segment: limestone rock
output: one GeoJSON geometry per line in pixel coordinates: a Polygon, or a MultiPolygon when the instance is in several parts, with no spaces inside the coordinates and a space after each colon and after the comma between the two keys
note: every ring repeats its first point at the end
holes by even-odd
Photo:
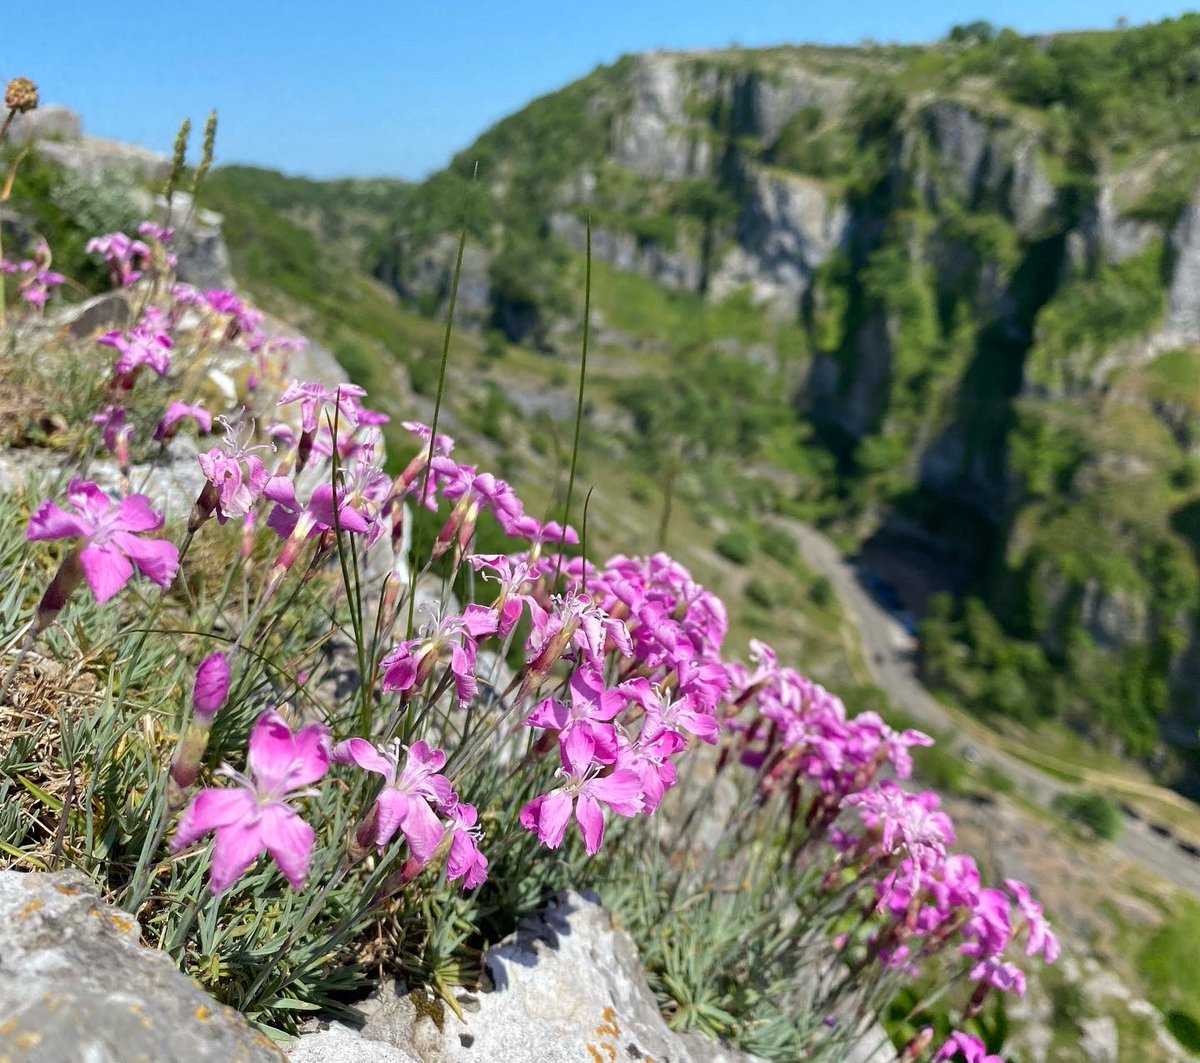
{"type": "Polygon", "coordinates": [[[1200,340],[1200,196],[1196,196],[1182,213],[1171,236],[1174,264],[1168,298],[1167,330],[1180,342],[1194,342],[1200,340]]]}
{"type": "Polygon", "coordinates": [[[748,1063],[751,1057],[703,1039],[682,1038],[667,1027],[645,980],[632,939],[614,924],[611,915],[591,898],[564,892],[545,911],[523,922],[510,940],[490,950],[484,962],[492,990],[457,997],[467,1021],[460,1021],[451,1010],[414,995],[380,994],[369,1004],[362,1037],[406,1048],[422,1063],[476,1063],[481,1059],[573,1063],[580,1060],[653,1058],[661,1063],[748,1063]]]}
{"type": "Polygon", "coordinates": [[[422,1063],[419,1059],[403,1048],[382,1041],[366,1039],[355,1029],[334,1021],[328,1028],[304,1034],[295,1044],[289,1047],[288,1054],[291,1063],[422,1063]]]}
{"type": "MultiPolygon", "coordinates": [[[[673,290],[698,291],[701,286],[703,270],[698,250],[685,247],[668,248],[652,240],[639,239],[635,234],[595,227],[592,232],[592,254],[594,259],[610,265],[619,271],[637,273],[673,290]]],[[[548,220],[549,230],[581,254],[586,248],[586,230],[584,222],[575,214],[555,213],[548,220]]]]}
{"type": "MultiPolygon", "coordinates": [[[[172,247],[178,257],[177,274],[179,280],[201,289],[219,288],[232,290],[234,283],[229,256],[223,232],[223,215],[203,208],[194,209],[191,194],[177,191],[172,200],[172,220],[183,223],[177,229],[172,247]]],[[[166,203],[159,197],[160,212],[166,203]]]]}
{"type": "Polygon", "coordinates": [[[846,238],[851,214],[844,202],[832,200],[817,181],[801,176],[750,170],[746,173],[744,206],[738,228],[738,246],[726,257],[712,279],[712,297],[716,299],[749,284],[755,301],[773,307],[785,315],[795,314],[815,271],[846,238]]]}
{"type": "Polygon", "coordinates": [[[35,110],[15,116],[8,138],[16,145],[33,141],[55,140],[60,141],[78,141],[82,135],[82,123],[78,113],[60,105],[42,104],[35,110]]]}
{"type": "Polygon", "coordinates": [[[1083,1020],[1080,1024],[1082,1034],[1079,1043],[1080,1049],[1088,1063],[1119,1063],[1119,1040],[1116,1020],[1107,1015],[1083,1020]]]}
{"type": "MultiPolygon", "coordinates": [[[[419,992],[408,994],[394,987],[377,993],[362,1008],[366,1020],[360,1032],[335,1024],[320,1032],[304,1035],[289,1051],[293,1063],[324,1063],[335,1059],[368,1063],[472,1063],[495,1060],[575,1063],[582,1060],[653,1059],[661,1063],[755,1063],[756,1058],[697,1034],[679,1035],[667,1028],[645,979],[633,941],[594,897],[570,892],[559,894],[546,910],[524,921],[513,936],[488,952],[483,963],[490,988],[480,993],[459,992],[456,1000],[466,1019],[459,1020],[453,1010],[419,992]]],[[[894,1058],[894,1050],[881,1030],[874,1028],[845,1054],[844,1063],[879,1063],[894,1058]]]]}
{"type": "Polygon", "coordinates": [[[280,1052],[233,1010],[218,1004],[176,968],[167,955],[141,946],[138,925],[131,917],[100,901],[91,882],[76,873],[43,874],[0,871],[0,1048],[9,1063],[270,1063],[282,1059],[280,1052]]]}
{"type": "Polygon", "coordinates": [[[614,159],[619,165],[644,176],[677,180],[707,174],[712,166],[712,145],[709,140],[688,129],[687,105],[689,96],[689,83],[682,76],[677,56],[651,52],[639,58],[636,69],[630,79],[633,102],[628,113],[620,117],[615,129],[614,159]]]}

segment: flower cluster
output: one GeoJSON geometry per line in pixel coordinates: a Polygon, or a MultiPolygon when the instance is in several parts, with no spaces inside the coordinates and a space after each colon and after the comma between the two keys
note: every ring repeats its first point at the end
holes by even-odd
{"type": "MultiPolygon", "coordinates": [[[[445,879],[475,890],[489,878],[488,844],[563,847],[573,820],[588,858],[600,853],[618,823],[658,815],[686,763],[712,747],[711,764],[731,777],[759,814],[782,827],[781,862],[813,870],[820,895],[847,897],[857,914],[826,942],[839,964],[864,962],[911,978],[951,956],[971,985],[960,1021],[974,1019],[991,993],[1024,993],[1026,976],[1013,954],[1054,962],[1059,947],[1039,905],[1019,881],[987,888],[973,859],[954,851],[955,828],[934,794],[909,791],[913,748],[932,744],[920,731],[896,731],[874,712],[851,716],[837,697],[779,660],[770,646],[752,641],[747,663],[726,659],[728,617],[724,603],[670,556],[614,557],[601,567],[576,553],[581,536],[566,523],[532,517],[508,482],[454,458],[454,441],[426,425],[406,423],[417,444],[398,476],[384,473],[380,427],[388,417],[365,406],[362,387],[287,378],[294,341],[268,335],[264,316],[233,293],[171,283],[170,230],[145,222],[139,240],[114,232],[89,243],[111,266],[114,283],[146,293],[136,325],[98,337],[118,355],[93,430],[127,475],[136,438],[128,411],[153,395],[159,451],[189,420],[202,435],[221,425],[224,437],[197,455],[202,484],[180,545],[158,536],[164,517],[124,479],[119,499],[78,478],[67,488],[65,508],[47,498],[29,520],[27,538],[73,542],[38,609],[33,635],[46,629],[84,580],[100,605],[113,600],[138,570],[168,593],[194,536],[221,536],[221,525],[237,520],[245,606],[235,628],[226,616],[203,637],[226,640],[200,662],[170,765],[164,807],[176,821],[169,848],[178,855],[212,834],[210,889],[225,894],[267,853],[292,888],[304,888],[321,845],[334,846],[339,874],[396,860],[402,885],[444,868],[445,879]],[[359,559],[360,569],[340,590],[356,596],[379,553],[385,555],[374,630],[358,625],[361,712],[316,711],[301,720],[237,681],[252,667],[244,650],[267,629],[285,580],[298,586],[359,559]],[[180,391],[192,368],[234,345],[255,368],[241,386],[230,379],[224,407],[180,391]],[[491,754],[522,795],[507,805],[475,784],[476,757],[491,754]],[[333,791],[353,804],[340,839],[314,809],[333,791]],[[465,597],[415,607],[421,587],[460,577],[465,597]],[[209,764],[209,743],[229,743],[246,746],[245,771],[209,764]],[[507,553],[477,553],[478,530],[487,519],[514,543],[507,553]],[[260,546],[272,561],[255,585],[251,561],[260,546]]],[[[958,1030],[934,1058],[991,1059],[972,1035],[958,1030]]]]}

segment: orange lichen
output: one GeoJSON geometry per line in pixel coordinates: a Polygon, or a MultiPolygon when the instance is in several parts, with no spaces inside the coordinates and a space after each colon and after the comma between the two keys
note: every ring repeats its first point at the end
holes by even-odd
{"type": "Polygon", "coordinates": [[[35,898],[22,907],[18,914],[18,918],[23,920],[46,905],[43,900],[35,898]]]}

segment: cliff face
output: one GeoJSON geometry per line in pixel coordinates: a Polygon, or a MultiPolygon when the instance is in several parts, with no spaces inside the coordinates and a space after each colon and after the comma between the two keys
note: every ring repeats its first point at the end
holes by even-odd
{"type": "Polygon", "coordinates": [[[797,414],[838,459],[839,480],[826,486],[847,502],[844,524],[878,549],[900,537],[965,572],[952,589],[981,598],[1034,665],[1018,667],[1032,699],[1055,697],[1039,675],[1088,675],[1076,716],[1113,684],[1128,688],[1100,714],[1111,720],[1134,708],[1140,721],[1125,741],[1146,750],[1162,716],[1175,713],[1177,737],[1200,718],[1197,628],[1200,588],[1194,553],[1200,521],[1192,519],[1200,425],[1200,154],[1184,102],[1200,94],[1200,71],[1179,57],[1200,52],[1200,20],[1184,19],[1119,34],[1095,34],[1032,42],[1005,33],[918,49],[783,49],[636,56],[600,71],[503,122],[414,195],[377,269],[406,298],[445,307],[452,216],[473,234],[463,280],[465,320],[551,349],[578,313],[559,280],[585,248],[585,215],[591,219],[593,260],[720,308],[736,300],[802,337],[775,360],[789,360],[797,414]]]}

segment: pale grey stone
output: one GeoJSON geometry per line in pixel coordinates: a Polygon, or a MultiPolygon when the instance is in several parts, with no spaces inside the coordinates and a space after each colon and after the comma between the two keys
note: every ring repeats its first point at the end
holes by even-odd
{"type": "MultiPolygon", "coordinates": [[[[668,248],[655,241],[640,239],[632,233],[593,227],[591,249],[593,258],[623,272],[636,273],[674,290],[699,291],[703,277],[703,270],[699,249],[688,246],[681,241],[682,246],[668,248]]],[[[571,213],[557,212],[548,219],[548,230],[578,252],[583,253],[587,247],[586,226],[582,219],[571,213]]]]}
{"type": "Polygon", "coordinates": [[[787,316],[797,313],[800,299],[811,284],[813,273],[847,238],[851,215],[845,203],[831,198],[819,182],[806,177],[745,167],[742,211],[737,230],[738,246],[725,257],[710,282],[712,298],[719,299],[740,288],[749,286],[754,300],[787,316]]]}
{"type": "Polygon", "coordinates": [[[82,123],[78,113],[64,106],[53,104],[41,104],[37,109],[15,117],[9,132],[9,140],[16,144],[22,144],[31,140],[38,141],[47,140],[78,141],[82,134],[82,123]]]}
{"type": "MultiPolygon", "coordinates": [[[[753,1063],[757,1058],[697,1034],[680,1035],[667,1028],[645,978],[633,941],[593,896],[564,891],[541,913],[525,920],[509,939],[489,951],[483,962],[488,989],[478,992],[459,991],[455,1000],[464,1016],[421,992],[406,993],[401,986],[378,992],[364,1006],[363,1038],[402,1048],[420,1063],[477,1063],[485,1060],[536,1061],[540,1063],[650,1059],[663,1063],[753,1063]]],[[[884,1063],[896,1054],[880,1028],[873,1027],[843,1055],[844,1063],[884,1063]]],[[[317,1063],[322,1057],[302,1057],[303,1063],[317,1063]]]]}
{"type": "Polygon", "coordinates": [[[398,1046],[364,1038],[359,1030],[334,1022],[326,1029],[305,1033],[286,1050],[290,1063],[420,1063],[420,1059],[398,1046]]]}
{"type": "Polygon", "coordinates": [[[139,926],[131,916],[102,902],[91,882],[75,872],[49,874],[0,871],[0,1057],[11,1063],[278,1063],[284,1056],[235,1011],[216,1002],[177,969],[167,955],[141,946],[139,926]]]}
{"type": "Polygon", "coordinates": [[[1200,340],[1200,196],[1196,196],[1182,213],[1171,235],[1174,263],[1168,298],[1167,330],[1179,341],[1190,342],[1200,340]]]}
{"type": "Polygon", "coordinates": [[[1084,1019],[1080,1024],[1081,1035],[1079,1045],[1085,1059],[1092,1063],[1119,1063],[1119,1040],[1118,1029],[1115,1019],[1107,1015],[1084,1019]]]}
{"type": "Polygon", "coordinates": [[[644,977],[633,942],[594,899],[574,893],[562,893],[541,913],[523,922],[513,937],[489,951],[483,964],[492,989],[475,994],[460,992],[458,1000],[466,1021],[436,1002],[418,1003],[412,994],[381,993],[369,1004],[363,1036],[407,1048],[422,1063],[476,1063],[483,1060],[537,1061],[541,1063],[572,1063],[591,1060],[652,1058],[660,1063],[748,1063],[753,1058],[729,1048],[678,1036],[666,1026],[644,977]]]}

